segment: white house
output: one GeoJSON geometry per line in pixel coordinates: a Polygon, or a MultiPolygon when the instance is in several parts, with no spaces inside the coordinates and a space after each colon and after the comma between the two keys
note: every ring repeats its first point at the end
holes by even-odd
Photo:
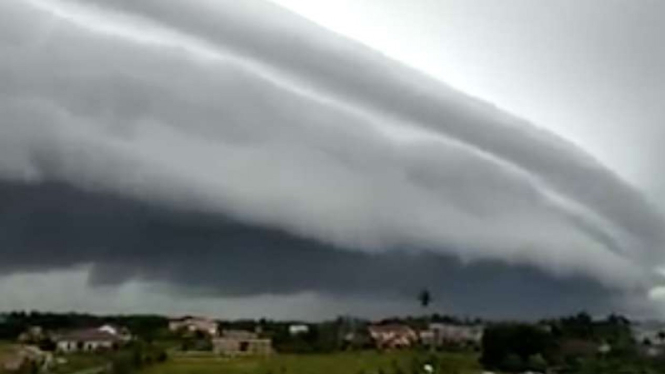
{"type": "Polygon", "coordinates": [[[292,336],[301,335],[309,333],[310,329],[311,328],[307,325],[303,324],[295,324],[289,326],[289,334],[292,336]]]}
{"type": "Polygon", "coordinates": [[[432,323],[429,327],[429,331],[432,335],[431,337],[437,345],[449,343],[459,344],[462,343],[474,343],[478,344],[481,342],[484,330],[484,326],[471,326],[436,323],[432,323]]]}
{"type": "Polygon", "coordinates": [[[169,320],[169,328],[172,332],[176,332],[180,331],[197,332],[197,331],[205,333],[211,336],[216,336],[218,333],[218,323],[211,319],[196,317],[184,317],[180,318],[169,320]]]}
{"type": "Polygon", "coordinates": [[[653,345],[661,346],[665,346],[665,327],[662,323],[654,322],[647,322],[643,323],[637,323],[631,326],[632,333],[634,338],[637,342],[641,343],[648,340],[653,345]]]}
{"type": "Polygon", "coordinates": [[[105,350],[111,350],[116,349],[122,345],[125,341],[121,337],[99,329],[87,329],[74,331],[56,337],[57,350],[64,353],[81,352],[91,352],[105,350]]]}

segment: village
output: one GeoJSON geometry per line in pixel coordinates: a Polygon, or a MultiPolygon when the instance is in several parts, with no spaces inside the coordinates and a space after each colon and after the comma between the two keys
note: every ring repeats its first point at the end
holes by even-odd
{"type": "MultiPolygon", "coordinates": [[[[377,354],[395,365],[396,359],[424,357],[445,368],[445,359],[467,363],[467,373],[496,372],[566,372],[562,367],[620,354],[624,360],[629,350],[635,348],[635,357],[640,357],[646,363],[665,363],[665,333],[659,324],[631,324],[625,319],[612,316],[605,320],[594,321],[582,314],[553,321],[543,321],[536,324],[487,323],[477,320],[460,320],[438,316],[370,321],[342,316],[335,321],[318,323],[259,321],[224,321],[201,316],[123,318],[83,318],[69,315],[69,320],[87,320],[86,326],[69,329],[52,327],[62,322],[56,318],[44,319],[51,326],[29,325],[12,340],[7,340],[8,329],[3,330],[5,341],[0,346],[0,373],[17,373],[87,374],[145,372],[183,363],[275,362],[280,357],[337,357],[341,354],[377,354]],[[556,339],[557,352],[553,353],[553,343],[556,339]]],[[[23,317],[23,324],[32,318],[30,314],[2,316],[0,327],[14,323],[23,317]]],[[[446,372],[432,368],[433,372],[446,372]]]]}
{"type": "MultiPolygon", "coordinates": [[[[185,316],[169,319],[164,331],[160,331],[162,342],[167,342],[171,345],[160,353],[155,361],[165,361],[167,356],[199,356],[203,355],[233,358],[246,356],[261,357],[271,356],[280,352],[303,353],[316,350],[316,338],[311,339],[317,324],[292,323],[281,326],[286,332],[274,342],[275,332],[274,326],[266,331],[258,324],[250,329],[224,328],[222,322],[207,317],[185,316]]],[[[30,326],[16,338],[14,343],[5,345],[0,358],[1,370],[8,373],[25,371],[25,367],[32,367],[31,371],[52,372],[60,365],[66,365],[69,357],[84,355],[106,357],[109,352],[119,351],[137,342],[141,338],[126,327],[108,323],[74,330],[49,330],[39,326],[30,326]]],[[[362,349],[389,350],[406,350],[423,345],[430,347],[456,346],[474,350],[479,350],[484,326],[437,323],[430,323],[425,329],[415,329],[406,324],[393,322],[348,324],[337,332],[342,347],[362,349]]]]}

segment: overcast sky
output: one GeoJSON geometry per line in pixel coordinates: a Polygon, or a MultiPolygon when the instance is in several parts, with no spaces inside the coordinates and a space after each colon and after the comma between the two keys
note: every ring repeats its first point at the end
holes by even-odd
{"type": "Polygon", "coordinates": [[[665,192],[663,181],[658,175],[659,142],[665,134],[663,123],[665,109],[661,104],[665,83],[665,51],[660,38],[665,28],[659,20],[665,6],[660,0],[564,0],[554,1],[506,0],[499,2],[488,0],[422,0],[417,2],[405,0],[347,0],[333,1],[273,0],[335,31],[366,43],[388,55],[412,65],[468,93],[481,97],[568,139],[600,159],[627,179],[654,194],[665,192]]]}
{"type": "Polygon", "coordinates": [[[532,317],[587,309],[600,313],[616,310],[642,316],[660,316],[665,309],[663,298],[665,181],[660,178],[665,111],[659,101],[665,94],[665,49],[657,39],[665,30],[657,18],[665,9],[661,1],[569,0],[555,2],[468,0],[429,1],[383,0],[321,2],[298,0],[274,0],[297,14],[265,1],[6,0],[0,4],[0,250],[0,297],[3,308],[214,314],[221,317],[260,316],[316,319],[346,313],[374,316],[418,311],[414,298],[421,287],[431,288],[439,311],[501,317],[532,317]]]}

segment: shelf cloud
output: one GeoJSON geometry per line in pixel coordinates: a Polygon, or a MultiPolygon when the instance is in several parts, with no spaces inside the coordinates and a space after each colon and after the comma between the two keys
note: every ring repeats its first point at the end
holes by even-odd
{"type": "Polygon", "coordinates": [[[522,290],[515,297],[547,292],[566,298],[611,302],[618,295],[646,294],[662,282],[657,268],[663,263],[663,217],[640,192],[572,143],[324,29],[263,1],[67,0],[5,0],[0,5],[0,229],[0,270],[6,273],[63,269],[82,264],[92,265],[92,284],[118,284],[138,279],[166,282],[175,288],[222,296],[301,293],[407,295],[426,285],[471,308],[470,289],[491,294],[512,288],[522,290]]]}

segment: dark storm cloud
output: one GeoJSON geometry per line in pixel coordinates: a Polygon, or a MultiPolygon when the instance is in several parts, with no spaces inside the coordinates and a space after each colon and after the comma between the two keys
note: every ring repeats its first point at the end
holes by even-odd
{"type": "Polygon", "coordinates": [[[5,271],[40,270],[92,263],[94,282],[114,284],[131,279],[153,279],[227,295],[286,294],[309,290],[337,294],[346,292],[407,294],[427,283],[456,297],[466,297],[468,286],[491,294],[523,284],[515,298],[536,293],[532,286],[575,294],[574,282],[585,279],[579,299],[609,300],[607,290],[642,293],[656,284],[655,268],[662,265],[663,221],[641,194],[573,145],[363,48],[257,1],[105,1],[10,0],[0,3],[0,176],[4,181],[2,265],[5,271]],[[412,281],[394,275],[404,265],[404,274],[418,274],[412,281]]]}
{"type": "Polygon", "coordinates": [[[101,285],[116,285],[133,279],[163,282],[212,297],[245,296],[268,294],[285,295],[306,292],[343,297],[349,296],[411,300],[421,287],[428,287],[447,311],[495,316],[516,316],[531,317],[570,312],[585,308],[591,311],[607,311],[613,307],[610,290],[587,277],[555,278],[531,267],[509,265],[483,261],[465,265],[452,257],[429,252],[415,254],[402,251],[383,254],[371,254],[340,249],[315,241],[296,237],[284,232],[243,224],[216,216],[207,216],[192,212],[179,212],[109,195],[85,192],[60,184],[48,183],[36,186],[5,183],[0,185],[0,212],[3,229],[0,233],[1,272],[43,271],[93,263],[91,282],[101,285]],[[485,310],[488,303],[493,305],[492,310],[485,310]]]}

